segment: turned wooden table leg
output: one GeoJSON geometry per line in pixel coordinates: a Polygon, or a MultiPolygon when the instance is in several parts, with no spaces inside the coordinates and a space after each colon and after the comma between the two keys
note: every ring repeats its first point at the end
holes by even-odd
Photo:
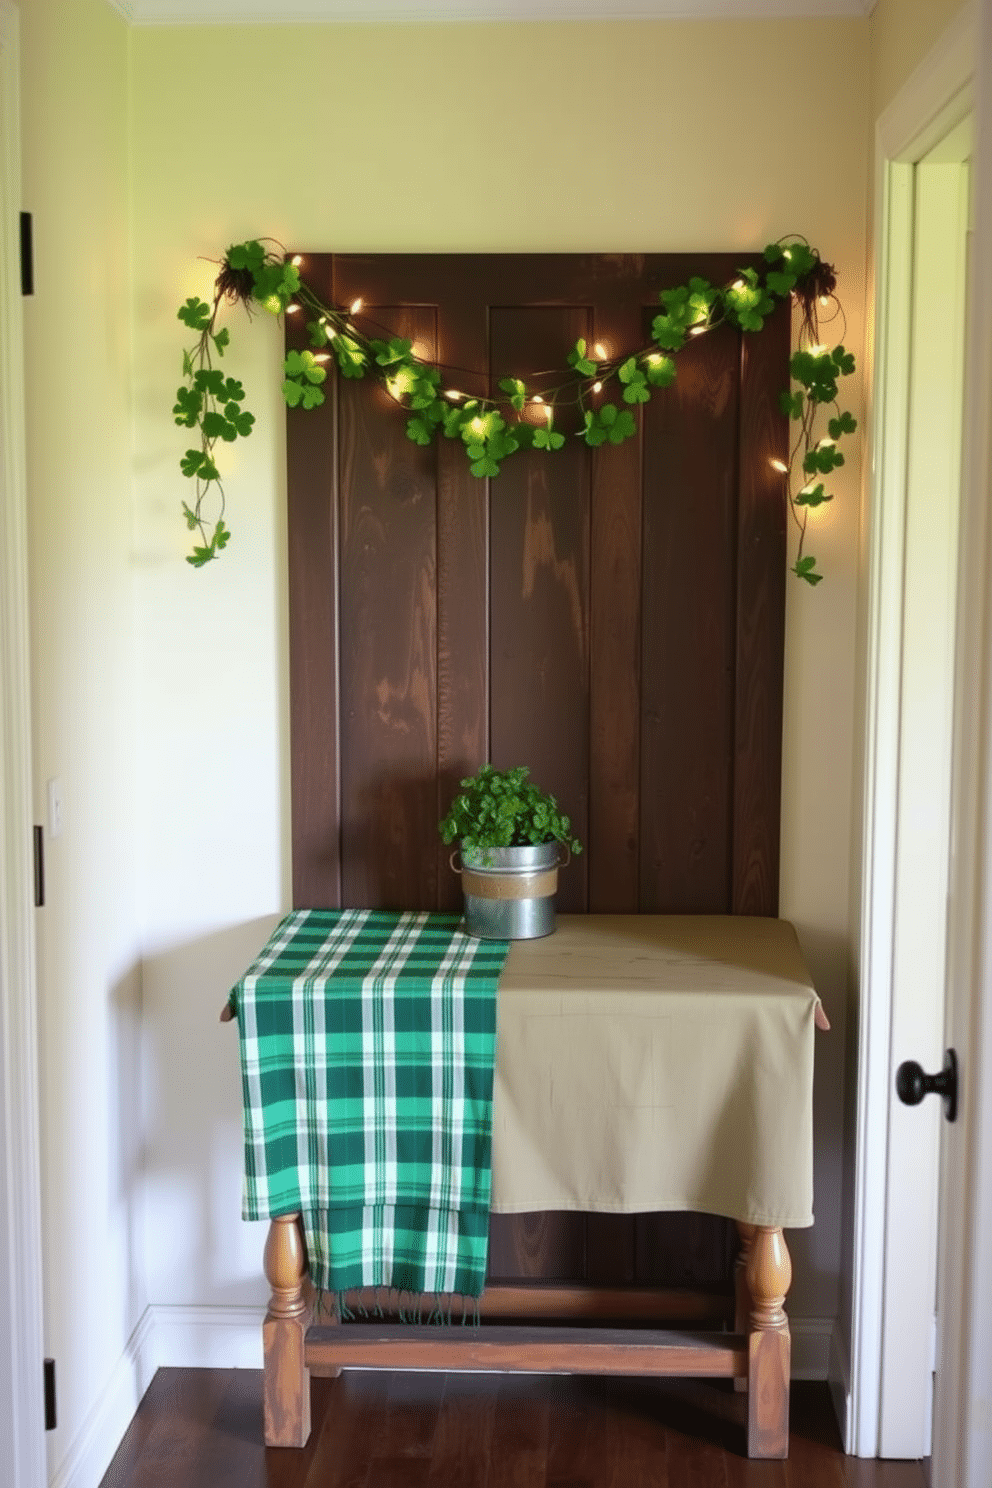
{"type": "MultiPolygon", "coordinates": [[[[735,1265],[735,1315],[734,1332],[743,1335],[749,1332],[752,1303],[746,1277],[746,1267],[755,1230],[754,1225],[738,1221],[737,1225],[740,1241],[740,1249],[735,1265]]],[[[735,1391],[746,1392],[748,1387],[747,1374],[735,1377],[734,1384],[735,1391]]]]}
{"type": "Polygon", "coordinates": [[[267,1446],[303,1447],[310,1436],[310,1377],[304,1361],[304,1341],[311,1318],[311,1308],[304,1295],[305,1249],[297,1214],[276,1217],[271,1221],[264,1252],[264,1271],[271,1288],[269,1307],[263,1325],[264,1371],[264,1439],[267,1446]]]}
{"type": "Polygon", "coordinates": [[[754,1231],[745,1271],[747,1285],[751,1298],[748,1391],[748,1455],[753,1458],[784,1458],[788,1456],[791,1340],[788,1322],[783,1306],[792,1278],[791,1262],[781,1228],[757,1226],[754,1231]]]}

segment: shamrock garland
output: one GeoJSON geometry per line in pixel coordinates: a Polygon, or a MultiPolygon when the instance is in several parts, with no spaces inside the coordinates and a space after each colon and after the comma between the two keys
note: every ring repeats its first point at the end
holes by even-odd
{"type": "Polygon", "coordinates": [[[178,311],[178,318],[199,337],[183,354],[184,383],[177,391],[173,414],[177,425],[199,429],[199,446],[186,450],[179,467],[195,484],[195,498],[182,506],[188,528],[201,537],[186,561],[198,568],[217,557],[229,540],[223,486],[215,454],[217,440],[228,443],[250,434],[255,418],[243,408],[244,386],[213,365],[231,342],[227,327],[216,328],[222,303],[240,301],[250,313],[258,304],[274,315],[305,310],[310,349],[290,351],[284,360],[282,392],[288,407],[310,410],[324,402],[325,363],[334,358],[340,376],[349,379],[376,378],[408,413],[407,437],[426,447],[438,436],[461,440],[475,477],[497,477],[503,461],[520,450],[558,451],[568,438],[555,424],[558,409],[576,406],[582,418],[576,436],[593,448],[634,438],[638,429],[632,410],[675,381],[677,355],[689,340],[725,321],[747,333],[758,333],[777,303],[794,295],[803,309],[796,350],[789,361],[792,386],[781,394],[780,406],[799,427],[787,461],[770,462],[786,481],[786,493],[799,534],[794,573],[813,587],[821,581],[814,557],[803,552],[809,511],[833,499],[820,479],[845,463],[836,441],[856,431],[856,420],[838,405],[838,380],[855,372],[855,359],[840,343],[831,349],[819,343],[818,306],[836,304],[834,271],[804,239],[790,238],[768,245],[761,269],[747,268],[722,288],[696,276],[685,286],[662,290],[649,345],[611,359],[579,338],[566,358],[568,369],[559,385],[534,394],[520,376],[499,382],[500,398],[470,397],[442,386],[442,369],[414,356],[411,341],[395,336],[384,339],[367,335],[356,324],[360,301],[348,308],[326,305],[301,279],[298,260],[286,263],[284,254],[255,239],[229,248],[216,281],[213,304],[191,296],[178,311]],[[835,408],[824,435],[817,437],[818,414],[826,404],[835,408]],[[620,401],[590,402],[611,382],[620,401]]]}

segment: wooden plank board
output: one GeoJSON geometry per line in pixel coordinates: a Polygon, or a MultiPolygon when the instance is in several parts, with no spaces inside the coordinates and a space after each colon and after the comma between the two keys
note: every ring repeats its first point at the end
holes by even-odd
{"type": "Polygon", "coordinates": [[[747,1367],[747,1340],[740,1335],[723,1333],[700,1334],[647,1330],[491,1326],[487,1327],[343,1324],[336,1328],[312,1327],[307,1336],[305,1358],[312,1373],[339,1368],[431,1368],[451,1371],[489,1369],[511,1372],[535,1371],[552,1373],[661,1375],[731,1377],[747,1367]]]}

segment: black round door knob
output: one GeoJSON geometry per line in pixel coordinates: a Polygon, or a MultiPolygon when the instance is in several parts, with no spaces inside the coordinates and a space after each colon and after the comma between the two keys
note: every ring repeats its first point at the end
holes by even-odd
{"type": "Polygon", "coordinates": [[[911,1106],[919,1104],[926,1095],[933,1093],[940,1095],[945,1103],[945,1117],[952,1122],[956,1119],[957,1103],[957,1058],[953,1048],[946,1051],[942,1072],[932,1075],[927,1075],[916,1061],[905,1061],[899,1066],[896,1076],[896,1092],[901,1102],[911,1106]]]}

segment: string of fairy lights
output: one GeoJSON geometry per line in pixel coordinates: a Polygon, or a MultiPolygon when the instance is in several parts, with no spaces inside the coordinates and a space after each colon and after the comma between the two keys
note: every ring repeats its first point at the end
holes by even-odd
{"type": "Polygon", "coordinates": [[[359,296],[346,305],[328,304],[303,278],[304,261],[266,240],[252,240],[228,249],[216,278],[212,303],[191,296],[177,314],[198,339],[183,352],[183,381],[172,410],[176,424],[199,431],[199,444],[186,450],[179,467],[194,484],[194,498],[182,506],[188,529],[198,535],[188,561],[197,568],[216,558],[230,540],[218,447],[249,435],[255,419],[244,407],[244,385],[220,369],[231,335],[218,321],[226,304],[241,303],[250,313],[260,306],[274,315],[305,316],[307,348],[289,351],[284,359],[282,393],[288,407],[308,411],[321,406],[330,362],[344,380],[373,379],[407,415],[406,436],[423,447],[442,437],[461,442],[474,476],[495,479],[504,461],[524,449],[553,454],[575,437],[591,448],[619,444],[638,434],[634,411],[676,380],[678,353],[693,340],[727,323],[746,333],[757,333],[780,301],[791,299],[801,313],[789,368],[791,385],[781,393],[780,407],[797,426],[787,460],[773,456],[768,463],[782,482],[798,535],[793,572],[812,586],[820,582],[815,558],[804,550],[810,512],[833,499],[822,479],[844,463],[838,440],[856,431],[856,420],[838,402],[838,382],[855,371],[855,360],[841,342],[831,348],[820,340],[821,310],[846,328],[832,267],[803,239],[789,238],[767,246],[760,268],[747,267],[722,288],[696,276],[686,285],[661,290],[650,343],[615,354],[609,344],[578,339],[564,357],[565,367],[502,378],[496,392],[466,392],[455,383],[488,385],[482,374],[432,361],[425,348],[374,323],[359,296]],[[558,415],[574,409],[562,426],[558,415]],[[610,386],[617,401],[602,396],[610,386]]]}

